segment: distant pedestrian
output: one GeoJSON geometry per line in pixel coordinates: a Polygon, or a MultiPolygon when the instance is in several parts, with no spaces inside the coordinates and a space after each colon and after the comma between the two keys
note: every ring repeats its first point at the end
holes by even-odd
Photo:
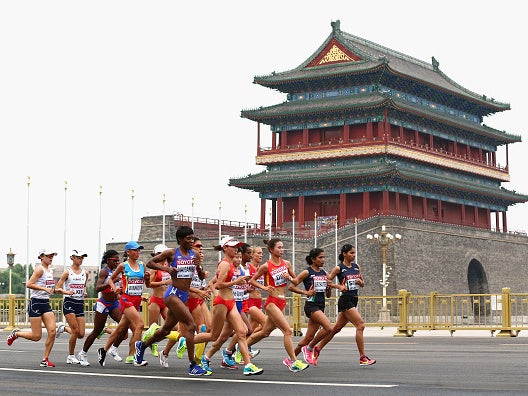
{"type": "Polygon", "coordinates": [[[41,264],[36,266],[26,286],[30,291],[30,300],[28,308],[31,330],[29,331],[22,331],[18,329],[14,329],[7,338],[7,343],[10,347],[16,338],[23,338],[35,342],[40,340],[42,336],[42,322],[46,328],[47,334],[43,358],[39,365],[42,367],[55,367],[55,364],[50,361],[49,357],[55,341],[56,336],[60,334],[64,329],[64,324],[58,330],[56,320],[50,304],[50,296],[55,293],[55,281],[53,275],[53,271],[51,267],[53,259],[58,253],[47,249],[41,249],[37,258],[41,260],[41,264]]]}

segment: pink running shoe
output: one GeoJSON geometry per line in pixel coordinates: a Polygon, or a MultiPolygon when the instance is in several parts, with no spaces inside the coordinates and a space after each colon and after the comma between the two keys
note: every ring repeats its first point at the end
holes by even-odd
{"type": "Polygon", "coordinates": [[[313,351],[309,351],[308,346],[303,346],[301,349],[305,362],[309,364],[314,364],[313,355],[313,351]]]}

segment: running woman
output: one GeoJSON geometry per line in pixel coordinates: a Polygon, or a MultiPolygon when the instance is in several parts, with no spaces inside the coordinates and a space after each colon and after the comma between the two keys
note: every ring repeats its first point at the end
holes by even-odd
{"type": "MultiPolygon", "coordinates": [[[[159,328],[158,321],[160,316],[164,321],[166,318],[168,309],[165,304],[164,299],[164,295],[168,288],[173,283],[169,273],[165,271],[153,270],[149,270],[150,276],[150,287],[153,291],[149,300],[148,310],[149,330],[152,332],[159,328]]],[[[155,246],[151,255],[153,257],[168,249],[167,245],[159,244],[155,246]]],[[[159,344],[155,343],[150,345],[150,348],[153,356],[158,357],[159,354],[157,349],[159,344]]],[[[147,330],[143,336],[143,339],[148,338],[149,332],[147,330]]],[[[160,264],[168,268],[168,262],[166,261],[160,264]]]]}
{"type": "Polygon", "coordinates": [[[72,250],[70,258],[72,261],[71,267],[65,270],[56,284],[56,290],[60,291],[64,294],[63,303],[63,313],[68,325],[64,330],[70,334],[69,343],[69,353],[65,363],[69,364],[79,364],[80,362],[75,355],[76,340],[84,338],[85,334],[84,300],[86,296],[86,284],[88,280],[88,274],[85,269],[81,267],[83,261],[87,254],[78,250],[72,250]]]}
{"type": "Polygon", "coordinates": [[[286,305],[285,294],[288,280],[295,278],[290,262],[283,259],[284,248],[283,243],[280,239],[276,238],[263,241],[266,243],[271,256],[267,262],[259,267],[258,271],[254,274],[250,281],[252,286],[269,292],[266,299],[265,308],[267,316],[265,324],[260,331],[254,333],[248,338],[247,342],[249,346],[253,345],[262,339],[269,336],[274,329],[279,328],[284,336],[284,347],[288,356],[283,360],[283,364],[287,366],[290,371],[295,372],[301,371],[309,367],[309,365],[296,358],[292,337],[292,330],[283,312],[286,305]],[[262,285],[256,280],[264,275],[266,284],[262,285]]]}
{"type": "MultiPolygon", "coordinates": [[[[145,341],[136,341],[135,346],[134,365],[143,365],[144,350],[152,344],[160,341],[168,335],[179,322],[185,325],[182,329],[188,347],[189,369],[188,373],[192,376],[202,376],[208,374],[194,359],[194,342],[195,324],[191,314],[185,303],[187,301],[191,282],[196,268],[201,279],[205,276],[202,265],[198,264],[192,249],[194,241],[194,231],[189,226],[180,226],[176,232],[176,237],[179,247],[175,249],[168,249],[150,259],[147,264],[148,268],[156,270],[165,270],[171,275],[172,283],[164,295],[164,302],[168,309],[167,317],[162,327],[157,330],[145,341]],[[171,264],[165,268],[162,264],[165,260],[171,264]]],[[[160,354],[160,363],[165,367],[162,359],[166,355],[160,354]]]]}
{"type": "MultiPolygon", "coordinates": [[[[250,285],[248,302],[250,323],[253,330],[255,332],[260,330],[266,321],[266,316],[262,310],[262,296],[260,288],[256,288],[250,285]]],[[[263,252],[261,246],[253,246],[252,251],[251,261],[248,265],[249,273],[252,277],[257,271],[261,264],[263,256],[263,252]]],[[[264,274],[255,280],[264,287],[264,274]]]]}
{"type": "Polygon", "coordinates": [[[365,326],[364,322],[357,308],[358,298],[358,291],[360,287],[364,287],[365,283],[363,279],[359,265],[354,261],[356,252],[354,246],[350,244],[346,244],[342,246],[339,256],[340,264],[334,267],[328,277],[330,281],[337,276],[339,283],[339,289],[341,294],[338,300],[338,315],[332,331],[315,347],[312,355],[316,359],[323,348],[348,322],[352,323],[356,328],[356,334],[355,338],[360,357],[359,364],[365,366],[375,364],[376,360],[368,358],[365,354],[364,347],[364,339],[363,334],[365,326]]]}
{"type": "MultiPolygon", "coordinates": [[[[39,365],[42,367],[55,367],[55,364],[50,361],[49,357],[55,341],[56,335],[58,334],[56,320],[50,304],[50,296],[55,293],[55,282],[51,266],[54,257],[57,253],[44,248],[39,253],[38,257],[41,261],[40,265],[37,265],[27,283],[26,287],[30,289],[30,300],[28,308],[31,330],[29,331],[22,331],[18,329],[13,329],[7,338],[7,343],[10,347],[16,338],[22,338],[36,342],[40,340],[42,336],[42,322],[47,330],[47,335],[43,358],[39,365]]],[[[65,327],[62,325],[61,330],[65,327]]]]}
{"type": "MultiPolygon", "coordinates": [[[[247,283],[242,285],[235,285],[233,288],[234,297],[241,316],[248,329],[247,337],[249,337],[253,331],[253,328],[249,319],[249,291],[250,285],[247,283]]],[[[237,261],[235,264],[238,264],[239,276],[247,275],[252,276],[248,264],[252,258],[252,247],[246,243],[242,243],[240,247],[240,251],[235,257],[237,261]]],[[[235,353],[234,359],[235,363],[242,363],[242,355],[238,347],[236,334],[231,339],[228,346],[225,350],[224,357],[228,363],[233,359],[233,350],[235,353]]],[[[253,358],[257,356],[260,352],[260,350],[253,350],[249,348],[250,357],[253,358]]]]}
{"type": "Polygon", "coordinates": [[[325,314],[325,297],[331,297],[331,288],[327,278],[327,273],[323,268],[325,261],[324,249],[318,248],[312,248],[306,258],[308,267],[299,273],[297,277],[292,280],[288,288],[290,291],[307,296],[304,308],[305,315],[309,318],[306,333],[303,339],[301,339],[295,349],[296,356],[302,351],[305,361],[310,364],[316,364],[313,358],[312,350],[317,343],[331,333],[333,327],[329,319],[325,314]],[[295,287],[300,283],[304,283],[304,290],[295,287]]]}
{"type": "MultiPolygon", "coordinates": [[[[144,247],[140,245],[135,241],[130,241],[125,246],[125,252],[127,256],[127,261],[118,265],[112,276],[109,280],[109,285],[115,293],[119,290],[114,281],[121,275],[122,289],[120,297],[120,307],[122,314],[121,319],[116,329],[109,337],[104,347],[98,349],[98,360],[100,365],[104,366],[107,352],[112,346],[114,342],[122,333],[130,328],[132,333],[129,349],[129,355],[124,363],[134,363],[134,343],[141,339],[144,323],[139,311],[142,300],[143,286],[150,287],[150,275],[145,270],[143,262],[139,260],[140,252],[144,247]]],[[[149,363],[145,361],[140,365],[145,365],[149,363]]]]}
{"type": "Polygon", "coordinates": [[[235,302],[232,289],[233,285],[246,283],[250,276],[235,276],[236,269],[233,263],[233,260],[241,243],[235,238],[227,236],[220,241],[220,245],[215,246],[215,250],[224,251],[224,256],[217,266],[216,279],[215,287],[218,291],[218,295],[214,298],[212,312],[213,318],[211,331],[207,333],[201,333],[195,336],[195,343],[214,341],[210,348],[202,357],[202,364],[206,370],[210,371],[210,359],[221,347],[225,339],[220,338],[225,321],[234,331],[238,338],[239,347],[243,356],[244,368],[243,375],[258,375],[263,373],[262,369],[251,363],[250,357],[246,341],[247,328],[235,306],[235,302]]]}
{"type": "MultiPolygon", "coordinates": [[[[118,252],[114,250],[108,250],[104,252],[101,262],[103,266],[98,275],[95,289],[99,296],[94,307],[94,320],[92,332],[87,336],[82,349],[77,356],[81,366],[88,366],[90,365],[87,359],[87,353],[94,342],[104,331],[108,316],[110,316],[116,323],[120,322],[122,316],[119,304],[120,282],[115,283],[115,291],[110,287],[109,281],[120,262],[120,257],[118,252]]],[[[128,328],[115,339],[113,344],[108,351],[114,359],[119,362],[123,360],[118,353],[118,347],[122,341],[128,337],[128,328]]]]}

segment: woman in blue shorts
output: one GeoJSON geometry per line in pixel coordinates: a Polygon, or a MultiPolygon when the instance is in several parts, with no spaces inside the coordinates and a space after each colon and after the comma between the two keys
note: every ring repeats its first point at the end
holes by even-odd
{"type": "Polygon", "coordinates": [[[39,253],[38,257],[41,261],[40,265],[37,265],[33,273],[27,283],[26,287],[30,289],[30,300],[28,310],[31,328],[31,331],[21,331],[15,328],[6,339],[9,346],[18,338],[24,338],[31,341],[39,341],[42,336],[42,322],[47,330],[47,336],[43,358],[39,365],[42,367],[55,367],[55,364],[49,360],[49,356],[53,347],[57,332],[55,316],[50,305],[50,296],[55,293],[55,282],[51,266],[54,257],[58,253],[43,248],[39,253]]]}

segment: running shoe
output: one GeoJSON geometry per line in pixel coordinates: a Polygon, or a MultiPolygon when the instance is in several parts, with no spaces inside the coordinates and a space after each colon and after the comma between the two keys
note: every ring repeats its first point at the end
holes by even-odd
{"type": "Polygon", "coordinates": [[[180,360],[182,358],[187,349],[186,341],[185,337],[181,337],[178,339],[177,352],[177,356],[180,360]]]}
{"type": "Polygon", "coordinates": [[[105,348],[99,348],[98,351],[98,361],[100,365],[104,367],[105,365],[106,351],[103,349],[105,348]]]}
{"type": "Polygon", "coordinates": [[[254,375],[259,375],[263,373],[263,369],[261,368],[259,368],[255,365],[251,363],[245,365],[243,373],[245,375],[249,375],[247,376],[254,375]]]}
{"type": "Polygon", "coordinates": [[[168,356],[161,352],[159,355],[159,357],[160,365],[165,368],[168,368],[169,366],[168,360],[168,356]]]}
{"type": "Polygon", "coordinates": [[[297,361],[293,362],[292,369],[293,372],[297,372],[302,371],[308,368],[310,366],[300,360],[295,360],[297,361]]]}
{"type": "Polygon", "coordinates": [[[45,359],[43,359],[40,363],[40,367],[55,367],[55,364],[48,360],[50,359],[47,358],[45,359]]]}
{"type": "Polygon", "coordinates": [[[234,361],[226,361],[224,358],[221,363],[221,367],[227,369],[235,370],[239,368],[238,367],[234,362],[234,361]],[[232,364],[230,363],[232,362],[232,364]]]}
{"type": "Polygon", "coordinates": [[[321,349],[317,346],[316,345],[313,349],[312,353],[313,365],[317,365],[318,358],[320,354],[321,349]]]}
{"type": "Polygon", "coordinates": [[[150,346],[151,352],[154,357],[158,357],[159,355],[158,349],[158,345],[156,342],[155,344],[151,344],[150,346]]]}
{"type": "Polygon", "coordinates": [[[222,351],[222,356],[223,358],[222,363],[222,367],[227,368],[238,368],[234,359],[233,361],[233,355],[228,353],[224,348],[222,351]]]}
{"type": "Polygon", "coordinates": [[[108,351],[115,361],[120,362],[123,360],[118,353],[118,349],[116,346],[112,345],[108,351]]]}
{"type": "Polygon", "coordinates": [[[13,345],[12,344],[18,337],[17,333],[21,330],[17,329],[13,329],[9,335],[8,334],[7,341],[7,345],[9,346],[13,345]]]}
{"type": "Polygon", "coordinates": [[[365,366],[372,365],[376,363],[376,360],[368,358],[366,355],[364,355],[360,357],[360,365],[365,366]]]}
{"type": "Polygon", "coordinates": [[[243,362],[243,357],[239,349],[238,344],[236,344],[235,348],[234,361],[239,364],[243,362]]]}
{"type": "Polygon", "coordinates": [[[142,341],[145,342],[150,338],[152,337],[152,335],[161,327],[156,323],[152,323],[149,328],[145,331],[142,337],[142,341]]]}
{"type": "Polygon", "coordinates": [[[257,349],[253,350],[250,345],[249,350],[250,359],[251,358],[253,358],[259,355],[260,354],[260,350],[257,349]]]}
{"type": "Polygon", "coordinates": [[[81,362],[74,356],[76,355],[68,355],[66,362],[68,364],[78,364],[81,362]]]}
{"type": "Polygon", "coordinates": [[[301,349],[303,356],[304,360],[309,364],[314,364],[313,355],[313,351],[309,350],[308,347],[309,346],[303,346],[301,349]]]}
{"type": "Polygon", "coordinates": [[[65,329],[65,325],[61,322],[59,322],[58,324],[57,322],[56,334],[56,338],[59,338],[62,333],[64,333],[65,329]]]}
{"type": "Polygon", "coordinates": [[[87,360],[86,355],[81,352],[80,352],[77,357],[81,366],[89,366],[90,364],[87,360]]]}
{"type": "Polygon", "coordinates": [[[211,373],[214,371],[210,368],[210,361],[204,354],[201,359],[201,364],[202,368],[208,372],[212,372],[211,373]]]}
{"type": "Polygon", "coordinates": [[[195,362],[193,362],[195,361],[191,362],[189,368],[189,372],[188,372],[190,376],[202,376],[206,375],[206,370],[199,365],[195,362]]]}
{"type": "Polygon", "coordinates": [[[133,364],[134,362],[134,357],[132,354],[131,356],[127,356],[125,359],[125,364],[133,364]]]}
{"type": "Polygon", "coordinates": [[[146,366],[149,362],[143,359],[145,347],[144,343],[141,341],[136,341],[135,344],[135,348],[134,363],[133,361],[134,366],[146,366]]]}
{"type": "Polygon", "coordinates": [[[293,361],[289,358],[285,358],[282,363],[288,367],[290,371],[294,372],[298,372],[303,370],[310,366],[306,364],[299,360],[293,361]]]}

